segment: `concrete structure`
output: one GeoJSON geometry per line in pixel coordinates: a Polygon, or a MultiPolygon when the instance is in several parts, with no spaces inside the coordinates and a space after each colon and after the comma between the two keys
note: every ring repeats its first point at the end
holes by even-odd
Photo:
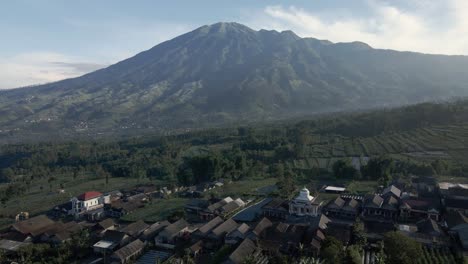
{"type": "Polygon", "coordinates": [[[300,216],[318,216],[319,214],[320,203],[316,202],[316,197],[311,196],[309,191],[307,188],[303,188],[300,192],[298,196],[291,201],[290,200],[289,207],[289,213],[292,214],[300,216]]]}
{"type": "Polygon", "coordinates": [[[110,196],[104,196],[101,192],[91,191],[90,192],[86,192],[78,196],[73,198],[70,200],[71,204],[71,208],[68,212],[69,215],[73,215],[76,218],[80,218],[83,216],[87,216],[89,220],[98,220],[104,216],[104,212],[103,208],[105,203],[110,203],[110,196]]]}

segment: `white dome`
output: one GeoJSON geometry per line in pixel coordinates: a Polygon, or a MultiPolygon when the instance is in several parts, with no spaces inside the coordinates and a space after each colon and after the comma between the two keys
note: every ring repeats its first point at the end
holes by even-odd
{"type": "Polygon", "coordinates": [[[312,201],[314,198],[314,197],[310,195],[310,191],[306,188],[304,187],[300,192],[298,196],[297,195],[296,200],[308,201],[312,201]]]}

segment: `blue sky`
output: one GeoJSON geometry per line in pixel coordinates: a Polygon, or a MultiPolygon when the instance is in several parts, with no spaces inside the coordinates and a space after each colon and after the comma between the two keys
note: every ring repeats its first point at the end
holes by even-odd
{"type": "Polygon", "coordinates": [[[53,81],[76,76],[119,61],[164,41],[203,25],[224,21],[235,21],[257,29],[263,28],[281,30],[291,29],[301,36],[327,39],[335,42],[364,41],[374,47],[444,54],[468,54],[468,0],[352,0],[321,0],[257,1],[247,0],[225,1],[192,1],[158,1],[86,0],[74,1],[52,0],[14,0],[0,3],[0,88],[9,88],[53,81]]]}

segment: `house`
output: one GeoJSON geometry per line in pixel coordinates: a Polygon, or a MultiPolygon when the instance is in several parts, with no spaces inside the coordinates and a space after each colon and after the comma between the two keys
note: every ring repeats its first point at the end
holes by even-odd
{"type": "Polygon", "coordinates": [[[451,233],[455,233],[457,238],[464,250],[468,250],[468,223],[464,223],[453,227],[450,229],[451,233]]]}
{"type": "Polygon", "coordinates": [[[302,216],[318,216],[321,203],[317,202],[317,201],[316,197],[311,196],[309,191],[307,188],[303,188],[300,192],[298,196],[293,199],[289,204],[289,213],[293,215],[302,216]]]}
{"type": "Polygon", "coordinates": [[[244,260],[255,252],[257,248],[254,242],[247,238],[231,253],[226,263],[233,264],[239,264],[244,263],[244,260]]]}
{"type": "Polygon", "coordinates": [[[116,251],[111,255],[111,259],[116,262],[122,264],[129,263],[130,261],[135,259],[142,254],[143,251],[145,246],[145,243],[138,239],[134,241],[116,251]]]}
{"type": "Polygon", "coordinates": [[[465,216],[462,212],[456,211],[448,211],[444,216],[444,222],[446,227],[451,228],[452,228],[458,225],[464,224],[468,224],[468,217],[465,216]]]}
{"type": "Polygon", "coordinates": [[[288,217],[289,213],[289,202],[285,200],[281,199],[273,199],[270,201],[262,207],[262,215],[269,218],[276,219],[285,219],[288,217]]]}
{"type": "Polygon", "coordinates": [[[164,251],[150,250],[147,252],[139,258],[136,262],[138,264],[147,264],[164,263],[164,261],[170,258],[173,254],[169,252],[164,251]]]}
{"type": "Polygon", "coordinates": [[[424,219],[419,221],[416,223],[419,232],[427,234],[431,236],[435,236],[438,237],[442,236],[443,233],[436,221],[432,219],[424,219]]]}
{"type": "Polygon", "coordinates": [[[189,224],[183,219],[181,219],[167,226],[156,236],[155,241],[155,245],[163,248],[170,249],[174,249],[177,241],[177,238],[183,235],[189,231],[189,224]]]}
{"type": "Polygon", "coordinates": [[[398,199],[400,198],[402,193],[401,190],[393,185],[390,186],[384,189],[382,193],[382,197],[386,198],[388,197],[392,197],[396,199],[398,199]]]}
{"type": "Polygon", "coordinates": [[[225,217],[230,214],[239,209],[245,206],[245,202],[239,198],[230,202],[229,202],[218,209],[219,214],[225,217]]]}
{"type": "Polygon", "coordinates": [[[214,218],[207,223],[202,226],[191,235],[195,238],[193,239],[202,239],[206,238],[211,231],[218,226],[224,222],[224,220],[220,217],[219,216],[214,218]]]}
{"type": "Polygon", "coordinates": [[[457,184],[444,182],[440,182],[442,183],[439,183],[439,191],[443,199],[447,199],[448,198],[458,200],[463,200],[467,201],[468,199],[468,185],[466,184],[457,184]]]}
{"type": "Polygon", "coordinates": [[[464,215],[468,215],[468,201],[463,199],[453,198],[445,198],[444,201],[445,207],[447,212],[460,212],[464,214],[464,215]]]}
{"type": "MultiPolygon", "coordinates": [[[[50,228],[54,226],[57,223],[55,222],[44,215],[38,215],[40,216],[33,217],[26,220],[22,221],[16,223],[11,226],[11,232],[18,234],[14,237],[18,238],[18,242],[30,242],[39,239],[42,234],[50,228]]],[[[12,236],[15,234],[11,234],[12,236]]]]}
{"type": "Polygon", "coordinates": [[[306,232],[304,240],[304,246],[305,244],[304,250],[314,257],[318,257],[320,253],[322,243],[325,239],[325,235],[321,229],[316,229],[312,227],[311,226],[306,232]]]}
{"type": "Polygon", "coordinates": [[[110,199],[110,203],[120,200],[123,196],[122,192],[118,191],[120,190],[115,190],[110,192],[109,193],[108,191],[107,196],[111,197],[108,199],[110,199]]]}
{"type": "Polygon", "coordinates": [[[105,203],[110,203],[110,196],[104,196],[102,193],[94,191],[89,191],[71,199],[71,210],[67,213],[77,218],[86,217],[87,219],[92,221],[102,219],[105,215],[103,208],[105,203]]]}
{"type": "Polygon", "coordinates": [[[131,239],[128,235],[123,232],[122,232],[115,230],[109,230],[104,233],[104,234],[100,241],[99,241],[93,245],[94,252],[99,253],[107,253],[112,251],[116,248],[121,247],[127,244],[131,239]]]}
{"type": "Polygon", "coordinates": [[[309,227],[314,229],[318,229],[325,230],[329,227],[327,226],[332,223],[332,220],[330,219],[326,216],[322,214],[318,217],[313,218],[311,222],[309,223],[309,227]]]}
{"type": "Polygon", "coordinates": [[[133,238],[138,238],[145,230],[149,228],[149,225],[144,222],[145,221],[139,220],[136,222],[132,223],[125,227],[120,230],[122,232],[133,238]]]}
{"type": "Polygon", "coordinates": [[[224,222],[212,230],[208,236],[209,237],[207,237],[210,243],[207,243],[209,248],[218,246],[224,242],[224,239],[227,234],[234,230],[239,226],[238,223],[231,219],[229,219],[224,222]]]}
{"type": "Polygon", "coordinates": [[[428,218],[417,222],[415,225],[411,224],[399,225],[398,228],[399,232],[407,236],[428,247],[445,248],[450,245],[450,239],[443,231],[439,226],[435,220],[428,218]]]}
{"type": "Polygon", "coordinates": [[[117,226],[117,225],[113,219],[109,218],[106,219],[99,222],[94,226],[93,230],[96,235],[100,237],[108,230],[115,230],[117,226]]]}
{"type": "Polygon", "coordinates": [[[325,206],[324,206],[322,210],[324,214],[330,217],[333,217],[349,219],[355,219],[359,214],[360,207],[360,203],[359,201],[352,198],[350,199],[343,198],[341,197],[337,197],[336,199],[331,201],[325,206]]]}
{"type": "Polygon", "coordinates": [[[171,224],[167,221],[161,221],[163,222],[158,222],[153,224],[150,226],[141,234],[140,239],[144,241],[151,241],[166,227],[171,224]]]}
{"type": "Polygon", "coordinates": [[[78,232],[84,228],[84,226],[76,222],[73,221],[65,223],[61,222],[56,222],[55,224],[48,227],[41,236],[40,241],[55,244],[59,244],[71,239],[72,235],[78,232]]]}
{"type": "Polygon", "coordinates": [[[20,249],[23,247],[30,245],[30,243],[21,242],[5,239],[1,239],[0,242],[0,251],[4,251],[7,254],[12,253],[16,253],[20,249]]]}
{"type": "Polygon", "coordinates": [[[399,212],[399,201],[395,198],[394,193],[390,191],[383,196],[376,194],[369,196],[367,196],[364,200],[362,208],[362,216],[367,220],[373,220],[391,222],[397,219],[399,212]]]}
{"type": "Polygon", "coordinates": [[[405,221],[418,220],[428,218],[438,221],[440,220],[440,204],[438,200],[427,198],[414,198],[410,197],[401,200],[401,203],[399,209],[400,210],[399,214],[401,220],[405,221]]]}
{"type": "Polygon", "coordinates": [[[258,241],[258,245],[263,251],[271,254],[275,254],[279,251],[285,254],[294,254],[298,252],[300,246],[304,241],[305,235],[309,227],[309,224],[291,224],[280,222],[268,228],[263,232],[261,237],[258,241]]]}
{"type": "Polygon", "coordinates": [[[250,240],[255,240],[259,239],[261,235],[265,230],[273,225],[273,224],[268,218],[264,217],[258,222],[248,236],[250,240]]]}
{"type": "Polygon", "coordinates": [[[184,210],[188,218],[192,218],[196,220],[200,219],[205,220],[209,220],[213,218],[211,214],[209,213],[205,213],[205,211],[209,205],[209,201],[200,199],[190,199],[186,205],[184,206],[184,210]]]}
{"type": "Polygon", "coordinates": [[[201,239],[190,246],[189,249],[188,249],[191,256],[196,257],[202,252],[203,248],[203,242],[201,239]]]}
{"type": "Polygon", "coordinates": [[[111,206],[106,208],[106,212],[107,216],[117,218],[119,218],[129,213],[134,211],[139,208],[143,207],[144,205],[141,201],[137,200],[125,201],[121,200],[117,200],[117,201],[111,203],[110,205],[111,206]]]}
{"type": "Polygon", "coordinates": [[[225,236],[225,244],[231,245],[235,245],[244,240],[247,236],[250,230],[250,226],[244,223],[240,225],[237,228],[230,232],[225,236]]]}

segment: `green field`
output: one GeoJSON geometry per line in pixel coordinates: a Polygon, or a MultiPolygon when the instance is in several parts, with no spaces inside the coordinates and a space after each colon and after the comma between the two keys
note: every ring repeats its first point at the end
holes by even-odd
{"type": "Polygon", "coordinates": [[[154,222],[164,220],[174,212],[183,209],[183,206],[187,203],[188,199],[180,198],[170,198],[166,199],[154,199],[149,203],[148,203],[142,208],[140,208],[133,212],[121,218],[124,221],[133,221],[142,220],[150,222],[154,222]]]}
{"type": "Polygon", "coordinates": [[[78,178],[74,180],[71,178],[57,176],[59,180],[53,183],[51,188],[45,179],[38,181],[35,185],[31,187],[29,191],[21,197],[16,197],[6,202],[0,209],[0,229],[13,221],[16,214],[23,211],[28,212],[32,215],[41,214],[51,209],[55,206],[63,203],[67,201],[72,197],[76,196],[84,192],[92,190],[103,192],[122,189],[131,188],[139,184],[146,183],[149,181],[145,180],[145,181],[132,178],[110,178],[107,185],[105,179],[94,179],[78,178]],[[60,183],[62,183],[64,188],[64,193],[59,192],[60,187],[60,183]]]}

